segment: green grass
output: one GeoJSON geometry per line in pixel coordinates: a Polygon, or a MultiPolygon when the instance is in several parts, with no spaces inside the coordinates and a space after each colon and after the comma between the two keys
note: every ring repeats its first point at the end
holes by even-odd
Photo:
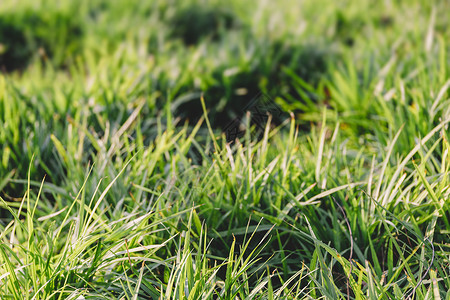
{"type": "Polygon", "coordinates": [[[450,130],[450,30],[448,1],[262,1],[138,1],[53,1],[7,0],[0,3],[0,271],[0,299],[450,299],[450,130]],[[258,123],[241,109],[261,91],[286,112],[258,123]],[[223,129],[236,117],[241,117],[246,129],[240,139],[229,143],[223,129]]]}

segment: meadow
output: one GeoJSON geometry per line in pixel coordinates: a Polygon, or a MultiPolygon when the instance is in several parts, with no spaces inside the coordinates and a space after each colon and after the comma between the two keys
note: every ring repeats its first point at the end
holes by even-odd
{"type": "Polygon", "coordinates": [[[450,2],[446,0],[273,1],[141,0],[1,0],[0,13],[0,299],[389,299],[450,299],[450,2]]]}

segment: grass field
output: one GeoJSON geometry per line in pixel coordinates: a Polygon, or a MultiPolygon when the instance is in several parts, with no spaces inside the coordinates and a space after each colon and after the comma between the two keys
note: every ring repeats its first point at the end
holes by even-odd
{"type": "Polygon", "coordinates": [[[0,299],[425,299],[450,299],[450,2],[445,0],[276,1],[160,0],[78,0],[2,0],[0,10],[0,299]]]}

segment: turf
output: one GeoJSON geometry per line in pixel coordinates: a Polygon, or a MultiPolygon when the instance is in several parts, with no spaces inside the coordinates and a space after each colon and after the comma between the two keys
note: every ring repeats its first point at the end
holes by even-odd
{"type": "Polygon", "coordinates": [[[450,158],[449,154],[450,90],[450,3],[444,0],[378,1],[214,1],[176,1],[102,0],[90,1],[4,0],[0,5],[0,286],[0,299],[450,299],[450,158]]]}

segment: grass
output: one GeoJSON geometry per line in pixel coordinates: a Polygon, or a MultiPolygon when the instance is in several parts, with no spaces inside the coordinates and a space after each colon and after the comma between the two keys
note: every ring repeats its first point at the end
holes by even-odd
{"type": "Polygon", "coordinates": [[[321,1],[307,2],[231,1],[225,5],[216,1],[65,1],[54,3],[50,1],[6,0],[0,6],[0,124],[0,299],[450,299],[449,237],[450,233],[450,134],[450,50],[447,1],[321,1]],[[286,113],[260,119],[242,109],[261,92],[286,113]],[[242,136],[231,143],[223,128],[237,118],[242,122],[242,136]]]}

